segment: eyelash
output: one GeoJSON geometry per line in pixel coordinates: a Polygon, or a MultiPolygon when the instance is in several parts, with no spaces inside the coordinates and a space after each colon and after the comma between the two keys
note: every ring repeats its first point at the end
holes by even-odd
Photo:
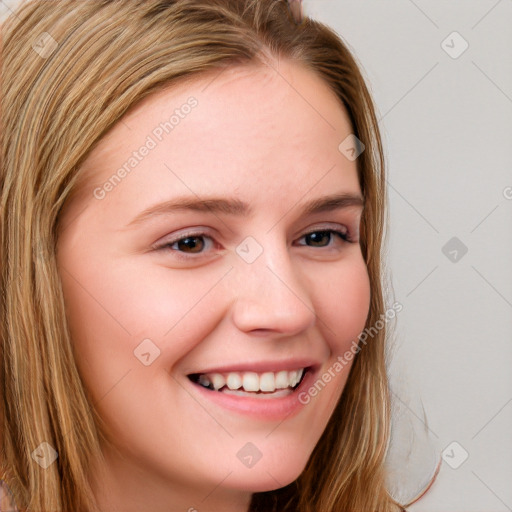
{"type": "MultiPolygon", "coordinates": [[[[174,240],[168,242],[156,248],[157,251],[170,251],[178,253],[180,259],[190,259],[200,257],[204,252],[188,254],[177,250],[171,249],[174,245],[189,238],[208,238],[213,240],[213,238],[204,232],[199,231],[197,232],[190,232],[174,240]],[[187,254],[186,257],[182,254],[187,254]]],[[[349,231],[345,232],[333,229],[317,229],[304,234],[301,238],[303,238],[313,234],[324,233],[331,233],[339,236],[343,243],[354,243],[350,236],[349,231]]],[[[331,247],[328,245],[323,247],[317,247],[319,250],[331,247]]],[[[315,248],[315,246],[306,246],[311,247],[315,248]]]]}

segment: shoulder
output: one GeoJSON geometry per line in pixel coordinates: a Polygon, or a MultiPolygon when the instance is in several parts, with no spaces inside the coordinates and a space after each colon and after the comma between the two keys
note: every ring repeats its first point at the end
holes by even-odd
{"type": "Polygon", "coordinates": [[[18,512],[12,493],[7,485],[4,481],[0,479],[0,512],[18,512]]]}

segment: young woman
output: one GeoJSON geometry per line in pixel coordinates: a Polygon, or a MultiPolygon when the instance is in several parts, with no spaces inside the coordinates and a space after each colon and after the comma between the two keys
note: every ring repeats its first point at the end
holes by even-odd
{"type": "Polygon", "coordinates": [[[404,510],[387,492],[384,461],[389,441],[389,398],[385,362],[385,322],[396,307],[383,304],[381,246],[385,215],[384,157],[373,104],[354,58],[333,30],[301,15],[299,4],[276,0],[35,0],[26,3],[2,28],[2,114],[1,225],[2,475],[20,510],[49,511],[347,512],[404,510]]]}

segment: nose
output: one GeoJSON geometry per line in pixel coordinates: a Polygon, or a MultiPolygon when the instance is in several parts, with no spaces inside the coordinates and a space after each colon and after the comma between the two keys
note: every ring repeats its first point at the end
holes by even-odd
{"type": "Polygon", "coordinates": [[[253,263],[248,263],[241,258],[237,260],[235,268],[234,282],[235,301],[233,305],[233,321],[240,331],[263,334],[269,332],[274,334],[279,333],[290,336],[306,330],[315,323],[316,317],[313,304],[307,289],[305,280],[301,279],[300,270],[294,263],[285,247],[275,247],[271,248],[265,247],[261,255],[253,263]]]}

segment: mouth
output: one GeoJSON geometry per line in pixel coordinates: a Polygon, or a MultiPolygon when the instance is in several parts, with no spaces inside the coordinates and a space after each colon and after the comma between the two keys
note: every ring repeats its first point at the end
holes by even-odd
{"type": "Polygon", "coordinates": [[[307,374],[311,372],[312,367],[302,367],[291,370],[283,370],[275,372],[267,371],[263,372],[249,371],[245,371],[198,373],[188,375],[188,378],[195,384],[205,389],[210,391],[227,395],[234,395],[244,397],[269,399],[285,397],[293,393],[301,385],[307,374]]]}

